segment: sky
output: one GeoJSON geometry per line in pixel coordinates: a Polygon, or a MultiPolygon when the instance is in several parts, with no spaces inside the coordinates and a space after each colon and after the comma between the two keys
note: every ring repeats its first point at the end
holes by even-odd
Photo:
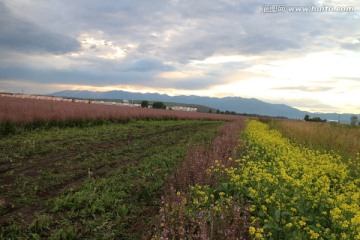
{"type": "Polygon", "coordinates": [[[0,0],[0,92],[21,92],[33,94],[45,94],[65,90],[85,90],[98,91],[121,90],[137,92],[154,92],[171,95],[193,95],[217,97],[236,96],[247,98],[255,98],[271,103],[281,103],[303,110],[315,112],[360,113],[360,0],[218,0],[76,0],[0,0]],[[299,7],[303,11],[294,12],[293,6],[299,7]],[[305,11],[307,7],[311,7],[312,11],[305,11]]]}

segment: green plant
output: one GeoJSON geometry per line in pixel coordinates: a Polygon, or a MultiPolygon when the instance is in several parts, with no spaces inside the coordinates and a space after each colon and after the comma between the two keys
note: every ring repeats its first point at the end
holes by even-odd
{"type": "Polygon", "coordinates": [[[154,102],[152,105],[153,108],[156,109],[166,109],[166,105],[164,103],[160,102],[154,102]]]}
{"type": "Polygon", "coordinates": [[[39,233],[50,230],[50,226],[53,220],[52,216],[44,214],[37,214],[34,220],[30,223],[29,228],[33,233],[39,233]]]}
{"type": "Polygon", "coordinates": [[[15,123],[8,121],[1,122],[0,120],[0,136],[2,135],[4,136],[14,134],[16,133],[16,128],[17,130],[15,123]]]}
{"type": "MultiPolygon", "coordinates": [[[[153,220],[161,203],[160,194],[166,181],[183,160],[189,148],[196,143],[207,145],[218,134],[219,128],[223,122],[219,121],[177,120],[136,120],[125,123],[106,123],[89,127],[57,128],[39,128],[35,131],[26,131],[20,134],[6,136],[0,140],[0,146],[4,151],[0,152],[1,157],[8,168],[1,179],[9,185],[1,185],[1,190],[7,200],[6,206],[11,206],[12,215],[0,215],[5,223],[2,233],[5,239],[27,238],[64,239],[68,238],[107,239],[121,238],[126,239],[139,239],[143,233],[138,229],[151,232],[153,220]],[[16,221],[19,231],[10,225],[11,221],[16,221]],[[22,216],[16,214],[24,209],[22,216]],[[47,216],[51,219],[46,223],[47,216]],[[27,147],[31,148],[30,155],[27,147]]],[[[7,212],[7,207],[1,214],[7,212]]]]}
{"type": "Polygon", "coordinates": [[[148,108],[149,104],[149,102],[145,100],[141,102],[141,107],[144,108],[148,108]]]}

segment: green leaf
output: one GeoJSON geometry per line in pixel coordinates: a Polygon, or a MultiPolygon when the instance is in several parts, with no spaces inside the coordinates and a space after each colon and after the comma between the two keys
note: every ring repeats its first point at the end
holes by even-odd
{"type": "Polygon", "coordinates": [[[223,189],[223,190],[227,190],[228,188],[228,183],[222,183],[221,186],[223,189]]]}
{"type": "Polygon", "coordinates": [[[275,213],[275,219],[276,221],[280,221],[281,213],[281,211],[280,210],[276,210],[275,213]]]}
{"type": "Polygon", "coordinates": [[[33,240],[41,240],[41,239],[40,235],[36,234],[37,233],[32,233],[31,236],[33,240]]]}
{"type": "Polygon", "coordinates": [[[267,223],[263,225],[263,229],[271,229],[275,227],[275,226],[272,222],[268,222],[270,223],[267,223]]]}

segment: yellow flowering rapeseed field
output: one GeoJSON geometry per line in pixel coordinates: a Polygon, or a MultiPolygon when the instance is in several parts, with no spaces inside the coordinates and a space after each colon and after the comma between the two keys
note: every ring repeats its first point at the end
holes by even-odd
{"type": "Polygon", "coordinates": [[[228,178],[229,183],[234,190],[235,196],[246,199],[253,216],[249,231],[256,239],[257,228],[265,230],[261,237],[267,238],[304,239],[360,239],[360,178],[350,176],[346,165],[341,161],[341,157],[335,154],[325,154],[292,144],[289,140],[285,138],[277,131],[269,129],[267,125],[256,121],[250,121],[244,135],[248,143],[249,148],[246,155],[239,160],[239,167],[224,170],[228,178]]]}
{"type": "MultiPolygon", "coordinates": [[[[360,239],[360,177],[349,174],[348,166],[342,162],[342,158],[334,153],[324,153],[294,144],[282,136],[278,131],[270,129],[267,124],[252,120],[248,122],[247,128],[243,133],[243,138],[246,142],[246,150],[238,160],[228,159],[235,163],[230,167],[226,167],[217,161],[207,172],[215,176],[216,184],[203,186],[199,185],[192,186],[189,194],[183,195],[179,191],[178,196],[182,199],[175,212],[184,219],[188,219],[192,224],[198,223],[198,227],[191,232],[198,232],[197,239],[235,239],[240,233],[244,238],[264,239],[360,239]]],[[[171,217],[176,220],[176,213],[171,217]]]]}

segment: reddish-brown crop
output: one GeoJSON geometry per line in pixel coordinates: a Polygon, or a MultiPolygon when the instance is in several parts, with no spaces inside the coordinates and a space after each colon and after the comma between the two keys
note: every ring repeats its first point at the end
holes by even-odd
{"type": "Polygon", "coordinates": [[[169,181],[170,186],[167,189],[173,188],[175,193],[178,191],[182,192],[187,190],[189,186],[193,186],[197,184],[207,185],[208,184],[212,185],[216,183],[212,176],[205,171],[213,166],[215,160],[226,168],[234,165],[234,161],[229,161],[229,158],[234,158],[237,150],[242,143],[239,140],[238,135],[245,127],[245,118],[230,122],[223,125],[217,137],[213,141],[210,146],[193,146],[189,151],[183,163],[177,170],[174,176],[174,181],[169,181]]]}
{"type": "Polygon", "coordinates": [[[236,156],[236,152],[242,149],[242,143],[238,140],[238,135],[245,127],[245,118],[225,124],[222,127],[219,134],[209,146],[195,146],[189,149],[187,156],[181,166],[178,167],[173,177],[168,180],[165,187],[166,191],[162,197],[162,204],[159,216],[160,220],[155,229],[154,239],[221,239],[241,239],[236,237],[242,236],[246,240],[250,220],[250,216],[241,202],[235,202],[233,208],[227,209],[224,204],[223,209],[215,210],[213,206],[208,209],[202,209],[192,214],[187,202],[190,198],[191,186],[211,186],[216,188],[218,184],[213,175],[209,174],[206,170],[216,163],[224,168],[232,166],[236,164],[232,159],[236,156]]]}
{"type": "Polygon", "coordinates": [[[239,119],[239,116],[202,113],[152,109],[123,107],[121,106],[113,106],[97,104],[80,103],[33,99],[19,98],[0,96],[0,122],[11,122],[20,125],[25,125],[34,122],[63,121],[101,120],[120,120],[141,119],[145,118],[150,119],[203,119],[226,120],[232,120],[239,119]]]}

